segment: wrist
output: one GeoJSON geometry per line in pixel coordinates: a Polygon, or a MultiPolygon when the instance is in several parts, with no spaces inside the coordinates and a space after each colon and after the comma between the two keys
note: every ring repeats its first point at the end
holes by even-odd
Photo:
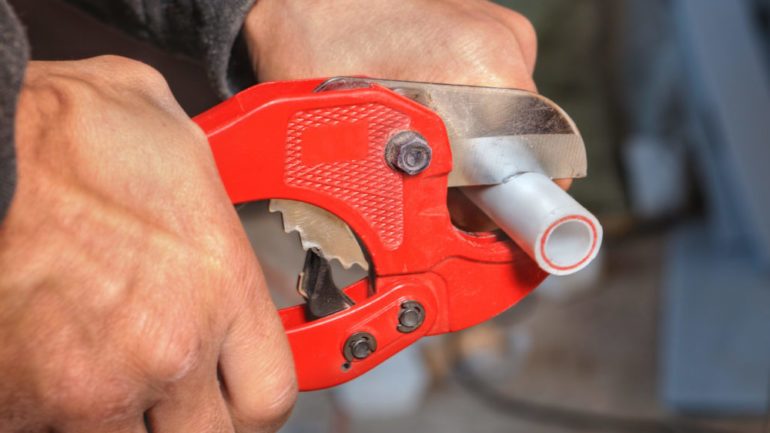
{"type": "Polygon", "coordinates": [[[265,28],[266,22],[265,17],[267,6],[267,0],[257,0],[247,14],[244,21],[242,32],[242,36],[245,40],[249,59],[255,75],[259,76],[259,58],[260,60],[259,49],[260,45],[264,43],[262,39],[266,36],[260,32],[261,29],[265,28]]]}

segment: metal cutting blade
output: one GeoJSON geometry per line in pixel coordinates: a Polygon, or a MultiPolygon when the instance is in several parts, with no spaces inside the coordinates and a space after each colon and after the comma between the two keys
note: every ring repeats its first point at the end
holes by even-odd
{"type": "Polygon", "coordinates": [[[326,260],[338,260],[346,270],[356,265],[368,272],[369,265],[354,234],[348,225],[334,214],[315,206],[296,201],[275,199],[270,201],[269,210],[273,212],[280,212],[282,215],[285,233],[299,232],[303,250],[308,251],[316,248],[326,260]]]}

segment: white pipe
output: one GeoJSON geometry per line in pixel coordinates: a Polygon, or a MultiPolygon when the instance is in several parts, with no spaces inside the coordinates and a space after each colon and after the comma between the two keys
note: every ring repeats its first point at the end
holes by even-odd
{"type": "Polygon", "coordinates": [[[463,188],[463,192],[526,252],[545,271],[554,275],[568,275],[579,271],[587,266],[597,255],[603,239],[603,230],[596,217],[587,210],[547,177],[539,173],[530,172],[517,175],[499,185],[481,187],[463,188]]]}

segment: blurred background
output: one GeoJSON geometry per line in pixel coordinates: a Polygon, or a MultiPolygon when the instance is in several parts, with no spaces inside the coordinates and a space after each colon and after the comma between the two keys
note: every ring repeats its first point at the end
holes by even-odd
{"type": "MultiPolygon", "coordinates": [[[[588,270],[571,277],[551,279],[526,300],[494,321],[458,334],[423,341],[361,379],[334,390],[303,394],[283,433],[428,432],[770,432],[770,134],[770,0],[500,0],[533,20],[540,38],[540,57],[536,78],[540,91],[571,113],[585,137],[589,153],[589,178],[577,182],[571,192],[601,219],[607,233],[602,257],[588,270]]],[[[170,55],[105,26],[58,0],[13,0],[29,32],[35,59],[76,59],[103,53],[121,54],[149,62],[164,73],[181,104],[192,116],[217,103],[198,64],[191,59],[170,55]]],[[[240,210],[273,289],[292,287],[303,257],[295,237],[283,234],[279,217],[268,213],[264,204],[253,204],[240,210]]]]}

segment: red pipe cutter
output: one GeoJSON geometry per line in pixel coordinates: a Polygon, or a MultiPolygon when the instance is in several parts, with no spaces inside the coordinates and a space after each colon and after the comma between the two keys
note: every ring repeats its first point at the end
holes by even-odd
{"type": "MultiPolygon", "coordinates": [[[[457,331],[484,322],[518,303],[548,276],[513,242],[500,233],[468,233],[453,226],[447,207],[447,186],[473,184],[452,163],[462,150],[462,136],[482,134],[470,130],[483,123],[484,134],[511,135],[510,131],[501,133],[488,123],[501,114],[494,99],[518,100],[501,121],[516,123],[521,135],[579,136],[566,115],[546,99],[523,91],[351,78],[265,83],[244,91],[195,118],[208,137],[224,185],[233,204],[270,199],[289,200],[322,209],[345,222],[360,245],[369,268],[369,277],[340,290],[333,285],[322,249],[310,248],[299,285],[308,303],[279,311],[292,348],[300,390],[328,388],[360,376],[422,337],[457,331]],[[469,114],[472,109],[489,110],[489,115],[469,114]],[[489,100],[479,108],[473,95],[489,100]]],[[[569,168],[552,166],[547,170],[552,177],[580,177],[585,168],[573,162],[569,168]]],[[[542,159],[554,158],[531,144],[522,148],[542,159]]],[[[504,172],[490,174],[492,182],[504,172]]]]}

